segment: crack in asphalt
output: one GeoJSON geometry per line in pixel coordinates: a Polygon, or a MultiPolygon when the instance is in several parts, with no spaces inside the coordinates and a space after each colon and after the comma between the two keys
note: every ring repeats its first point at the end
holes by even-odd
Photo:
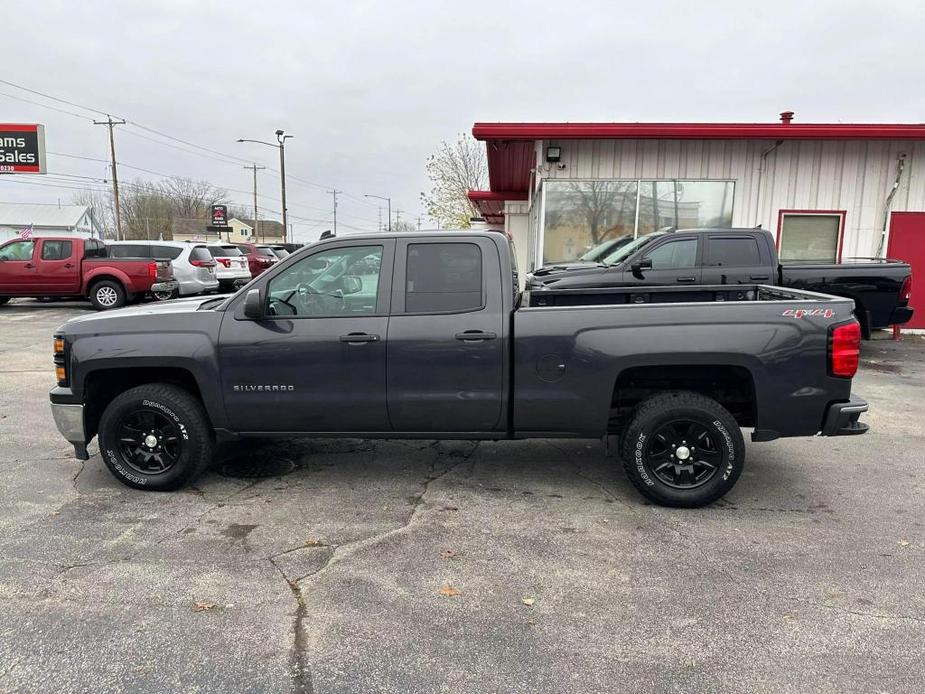
{"type": "Polygon", "coordinates": [[[293,634],[289,657],[289,674],[292,681],[292,694],[312,694],[314,690],[312,672],[307,662],[306,653],[305,634],[303,628],[303,623],[307,615],[307,611],[302,590],[297,580],[290,580],[284,571],[271,557],[267,560],[280,574],[286,582],[296,602],[296,608],[293,618],[292,630],[293,634]]]}
{"type": "Polygon", "coordinates": [[[811,607],[840,612],[856,616],[889,620],[900,620],[911,621],[919,623],[925,623],[925,617],[921,617],[901,614],[895,615],[889,615],[855,610],[837,605],[821,603],[815,601],[798,598],[793,598],[797,603],[811,607]]]}
{"type": "Polygon", "coordinates": [[[314,690],[313,676],[305,654],[306,648],[304,622],[308,615],[301,582],[318,575],[362,549],[373,546],[409,527],[413,522],[424,499],[434,482],[444,477],[464,463],[469,461],[478,449],[480,442],[476,441],[468,451],[456,462],[448,466],[440,474],[436,473],[437,464],[446,454],[440,450],[440,441],[435,441],[418,449],[433,448],[437,452],[430,464],[428,473],[421,483],[421,492],[412,500],[410,512],[406,520],[398,526],[374,535],[341,544],[302,545],[282,551],[266,558],[285,580],[296,602],[296,608],[293,619],[293,644],[290,650],[289,668],[293,686],[293,694],[311,694],[314,690]],[[276,558],[293,552],[312,547],[331,549],[325,562],[317,569],[295,579],[290,578],[277,562],[276,558]]]}

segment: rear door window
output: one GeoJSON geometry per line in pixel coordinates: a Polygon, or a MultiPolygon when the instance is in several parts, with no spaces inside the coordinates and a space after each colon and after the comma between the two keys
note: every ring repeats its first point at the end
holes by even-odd
{"type": "Polygon", "coordinates": [[[406,313],[440,313],[474,311],[484,307],[482,280],[482,254],[478,245],[471,243],[413,243],[408,246],[406,267],[405,308],[406,313]]]}
{"type": "Polygon", "coordinates": [[[707,255],[704,264],[708,266],[740,267],[745,266],[761,266],[759,246],[756,239],[752,237],[710,237],[707,248],[707,255]]]}
{"type": "Polygon", "coordinates": [[[70,258],[72,251],[72,242],[68,240],[45,240],[42,245],[41,256],[42,260],[61,260],[70,258]]]}

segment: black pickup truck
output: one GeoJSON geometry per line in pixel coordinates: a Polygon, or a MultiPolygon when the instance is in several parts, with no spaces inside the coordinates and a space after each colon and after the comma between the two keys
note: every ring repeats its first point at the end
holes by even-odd
{"type": "Polygon", "coordinates": [[[591,260],[549,265],[539,269],[527,277],[527,289],[555,288],[559,289],[628,286],[739,284],[764,283],[852,298],[864,338],[869,338],[871,330],[908,322],[914,313],[908,305],[912,287],[912,270],[908,264],[891,259],[854,259],[838,264],[807,262],[779,264],[773,236],[764,229],[692,229],[680,231],[662,231],[635,238],[616,239],[612,247],[601,244],[600,248],[614,248],[604,257],[590,252],[583,257],[595,257],[591,260]]]}
{"type": "Polygon", "coordinates": [[[50,394],[54,419],[79,458],[87,459],[87,443],[97,434],[103,461],[121,482],[140,489],[171,490],[190,482],[210,463],[214,444],[251,437],[334,436],[437,439],[602,438],[616,449],[631,480],[646,497],[660,504],[694,507],[712,502],[733,487],[745,461],[742,427],[752,428],[754,442],[792,436],[864,434],[868,427],[858,420],[868,405],[850,392],[858,362],[860,331],[849,299],[756,284],[519,292],[511,242],[498,233],[441,232],[361,235],[325,240],[294,253],[230,297],[185,299],[118,310],[70,320],[54,335],[58,385],[50,394]]]}

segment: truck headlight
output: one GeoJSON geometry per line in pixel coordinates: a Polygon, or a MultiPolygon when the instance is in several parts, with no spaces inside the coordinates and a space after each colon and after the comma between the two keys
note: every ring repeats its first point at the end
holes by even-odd
{"type": "Polygon", "coordinates": [[[69,382],[67,371],[66,344],[63,336],[55,334],[53,344],[53,359],[55,366],[55,372],[58,385],[64,387],[68,386],[69,382]]]}

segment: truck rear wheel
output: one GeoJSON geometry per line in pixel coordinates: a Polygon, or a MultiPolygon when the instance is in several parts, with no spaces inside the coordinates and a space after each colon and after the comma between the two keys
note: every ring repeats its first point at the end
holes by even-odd
{"type": "Polygon", "coordinates": [[[740,428],[730,413],[716,401],[693,392],[675,392],[652,396],[639,405],[621,439],[621,456],[625,470],[631,482],[646,497],[659,505],[692,508],[707,505],[719,499],[733,487],[742,471],[745,459],[745,444],[740,428]]]}
{"type": "Polygon", "coordinates": [[[94,284],[91,288],[89,294],[89,298],[91,302],[97,310],[105,310],[117,308],[123,306],[126,300],[126,294],[124,289],[120,283],[110,280],[103,280],[94,284]]]}
{"type": "Polygon", "coordinates": [[[108,405],[101,418],[99,428],[100,451],[105,464],[117,479],[125,485],[138,489],[157,491],[175,490],[188,484],[204,470],[212,460],[213,444],[211,427],[207,416],[199,400],[184,389],[169,384],[145,384],[131,389],[119,395],[108,405]]]}

